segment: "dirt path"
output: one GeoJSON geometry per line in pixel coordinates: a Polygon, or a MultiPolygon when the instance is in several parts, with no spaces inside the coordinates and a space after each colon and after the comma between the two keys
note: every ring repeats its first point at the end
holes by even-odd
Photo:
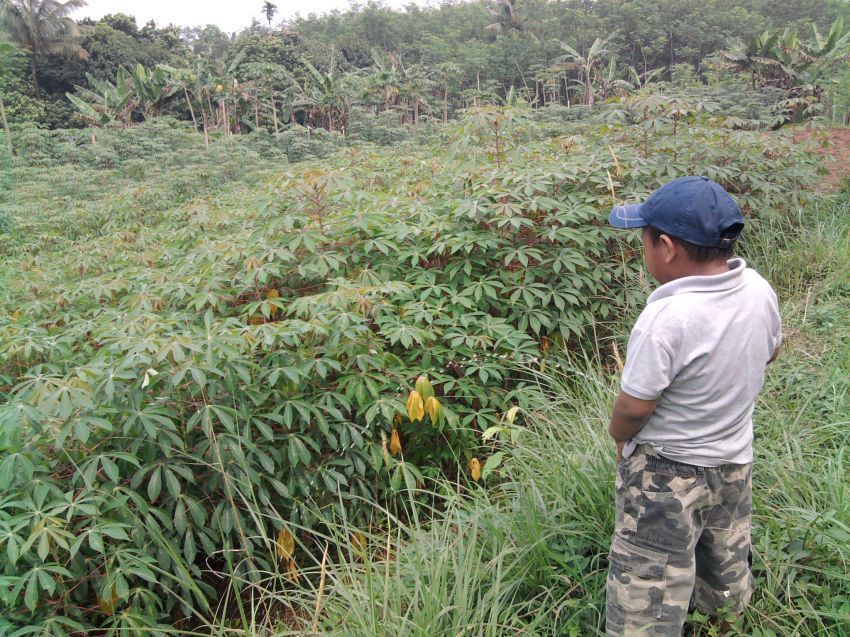
{"type": "Polygon", "coordinates": [[[829,173],[824,180],[826,187],[831,190],[838,190],[843,179],[850,178],[850,128],[828,128],[815,131],[808,129],[799,131],[794,137],[795,141],[804,141],[814,137],[829,140],[829,146],[825,148],[818,148],[818,152],[826,157],[825,166],[829,173]]]}

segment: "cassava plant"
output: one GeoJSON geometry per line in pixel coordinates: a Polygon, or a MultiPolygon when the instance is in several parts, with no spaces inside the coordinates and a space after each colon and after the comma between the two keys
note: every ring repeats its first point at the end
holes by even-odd
{"type": "MultiPolygon", "coordinates": [[[[1,631],[31,630],[58,635],[102,630],[149,632],[180,618],[209,619],[225,592],[209,571],[230,570],[234,587],[256,585],[263,573],[286,572],[293,588],[301,567],[322,552],[317,539],[329,518],[346,519],[366,528],[371,522],[364,501],[387,502],[441,474],[461,483],[486,478],[495,465],[478,450],[486,432],[532,404],[534,379],[521,366],[544,367],[555,346],[572,348],[639,303],[642,292],[623,283],[638,276],[637,245],[607,229],[604,216],[614,203],[642,196],[670,178],[689,173],[707,174],[737,196],[747,215],[765,218],[806,199],[815,161],[789,138],[725,127],[704,109],[676,106],[641,109],[635,102],[625,123],[564,122],[556,134],[541,132],[533,113],[521,107],[479,110],[425,145],[347,148],[327,159],[284,166],[252,157],[272,178],[261,182],[238,170],[246,155],[212,143],[210,163],[168,164],[163,170],[130,162],[111,169],[52,165],[18,191],[12,220],[23,229],[3,251],[0,275],[12,282],[0,314],[0,576],[1,631]],[[57,210],[55,192],[71,193],[57,210]]],[[[142,143],[146,128],[109,132],[106,139],[142,143]]]]}

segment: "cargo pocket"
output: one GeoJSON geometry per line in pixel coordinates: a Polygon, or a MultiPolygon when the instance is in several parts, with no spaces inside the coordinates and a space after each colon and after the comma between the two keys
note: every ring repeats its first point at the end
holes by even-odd
{"type": "Polygon", "coordinates": [[[609,606],[609,613],[631,615],[658,619],[661,615],[666,583],[666,574],[667,554],[638,546],[616,535],[612,544],[609,558],[610,564],[607,585],[607,602],[609,606]]]}
{"type": "Polygon", "coordinates": [[[621,491],[628,478],[629,470],[628,463],[628,459],[623,459],[616,463],[615,474],[616,474],[615,481],[615,489],[617,492],[621,491]]]}

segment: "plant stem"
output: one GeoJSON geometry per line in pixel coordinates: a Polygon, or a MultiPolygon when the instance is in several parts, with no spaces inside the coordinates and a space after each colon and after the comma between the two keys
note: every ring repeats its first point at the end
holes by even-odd
{"type": "Polygon", "coordinates": [[[197,129],[197,122],[188,92],[188,91],[184,86],[184,92],[187,103],[193,123],[197,129]]]}

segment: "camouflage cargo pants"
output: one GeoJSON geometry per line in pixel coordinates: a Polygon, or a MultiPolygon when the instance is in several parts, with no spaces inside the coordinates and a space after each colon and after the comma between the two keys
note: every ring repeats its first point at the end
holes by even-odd
{"type": "Polygon", "coordinates": [[[752,589],[750,564],[751,477],[752,464],[702,468],[665,459],[647,445],[639,445],[630,457],[618,463],[616,483],[616,526],[610,554],[610,568],[607,581],[606,635],[643,635],[647,637],[680,637],[690,604],[705,614],[717,615],[723,612],[740,613],[749,601],[752,589]]]}

